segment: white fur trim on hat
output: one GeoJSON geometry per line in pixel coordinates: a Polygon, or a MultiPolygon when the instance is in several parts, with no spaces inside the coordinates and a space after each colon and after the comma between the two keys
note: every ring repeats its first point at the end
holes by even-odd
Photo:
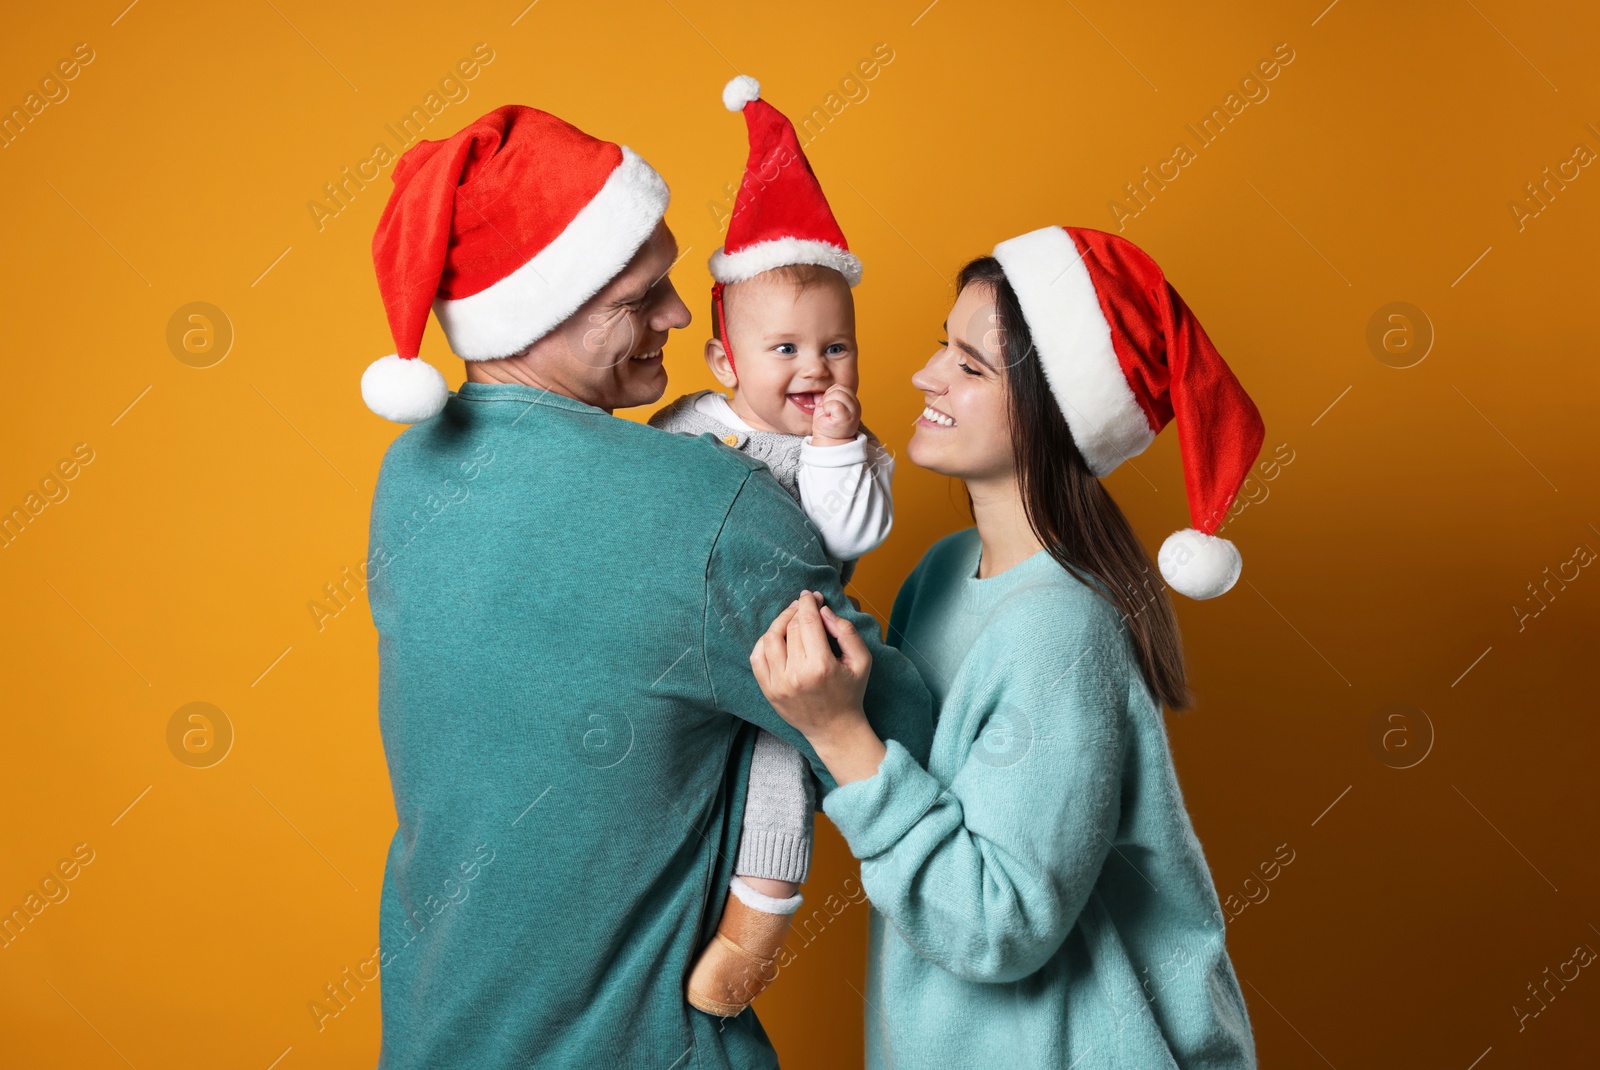
{"type": "Polygon", "coordinates": [[[1109,325],[1099,303],[1093,282],[1071,235],[1060,226],[1042,228],[999,243],[993,251],[1018,298],[1047,380],[1079,449],[1095,477],[1105,477],[1123,461],[1144,451],[1156,436],[1127,381],[1116,356],[1109,325]]]}
{"type": "Polygon", "coordinates": [[[361,391],[364,401],[374,413],[394,422],[411,424],[430,418],[443,408],[449,393],[444,376],[430,364],[419,358],[402,359],[396,353],[380,358],[368,366],[361,377],[361,391]]]}
{"type": "Polygon", "coordinates": [[[600,189],[556,238],[524,265],[482,291],[454,301],[436,297],[432,307],[456,355],[468,361],[495,359],[516,354],[555,328],[619,274],[660,223],[669,202],[669,189],[659,174],[627,146],[621,146],[622,160],[600,189]]]}
{"type": "Polygon", "coordinates": [[[713,280],[726,284],[741,282],[774,268],[804,264],[827,267],[839,271],[852,289],[862,278],[862,265],[859,259],[847,250],[819,240],[784,237],[755,243],[731,254],[719,248],[710,256],[709,267],[713,280]]]}
{"type": "Polygon", "coordinates": [[[1237,582],[1242,569],[1242,558],[1234,544],[1227,539],[1203,533],[1192,527],[1169,534],[1158,554],[1159,567],[1163,577],[1171,588],[1190,598],[1200,600],[1212,598],[1225,593],[1237,582]]]}
{"type": "Polygon", "coordinates": [[[803,900],[800,892],[786,899],[780,899],[768,896],[752,887],[736,874],[730,882],[730,891],[747,906],[754,910],[769,914],[786,915],[795,913],[803,900]]]}
{"type": "Polygon", "coordinates": [[[740,112],[749,103],[760,98],[760,86],[757,80],[747,75],[739,75],[727,82],[722,92],[722,100],[726,109],[732,112],[740,112]]]}

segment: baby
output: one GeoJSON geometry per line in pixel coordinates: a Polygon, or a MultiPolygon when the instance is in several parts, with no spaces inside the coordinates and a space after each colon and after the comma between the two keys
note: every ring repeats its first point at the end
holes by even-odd
{"type": "Polygon", "coordinates": [[[779,482],[798,502],[820,534],[825,551],[848,583],[857,558],[884,542],[893,521],[890,488],[893,462],[875,436],[861,425],[853,300],[847,279],[836,269],[813,264],[790,264],[766,270],[743,281],[721,286],[712,306],[715,335],[706,342],[706,361],[716,379],[731,391],[731,397],[708,389],[681,397],[649,419],[652,426],[681,433],[709,433],[766,464],[779,482]]]}
{"type": "MultiPolygon", "coordinates": [[[[892,458],[860,420],[853,287],[861,276],[861,262],[851,254],[787,118],[759,98],[759,85],[745,75],[730,81],[722,97],[729,110],[745,111],[751,150],[724,246],[711,256],[713,334],[704,352],[713,375],[732,395],[706,390],[681,397],[651,417],[651,426],[696,435],[707,433],[763,462],[816,526],[826,554],[848,583],[856,558],[882,544],[892,524],[892,458]]],[[[815,795],[807,762],[793,746],[762,730],[754,748],[734,879],[716,938],[704,949],[689,978],[687,999],[697,1009],[723,1016],[737,1015],[776,975],[776,960],[801,899],[798,889],[809,869],[815,795]]]]}

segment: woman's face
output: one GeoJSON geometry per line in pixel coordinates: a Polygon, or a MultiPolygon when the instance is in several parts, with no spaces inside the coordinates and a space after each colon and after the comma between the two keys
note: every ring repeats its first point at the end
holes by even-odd
{"type": "Polygon", "coordinates": [[[916,421],[907,452],[913,463],[929,470],[970,481],[1007,477],[1015,470],[1006,404],[1004,340],[990,287],[976,283],[963,289],[949,314],[940,348],[912,378],[912,385],[923,393],[926,408],[916,421]]]}

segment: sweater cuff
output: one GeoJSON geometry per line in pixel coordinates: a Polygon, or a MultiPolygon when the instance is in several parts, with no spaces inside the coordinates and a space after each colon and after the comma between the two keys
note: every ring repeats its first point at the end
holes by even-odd
{"type": "Polygon", "coordinates": [[[832,446],[813,446],[810,435],[803,436],[800,454],[801,463],[816,467],[846,467],[865,463],[867,459],[866,436],[865,432],[859,432],[853,442],[832,446]]]}
{"type": "Polygon", "coordinates": [[[944,791],[938,780],[921,767],[898,741],[889,738],[885,741],[886,753],[875,775],[837,787],[823,799],[823,810],[844,836],[857,859],[867,859],[880,854],[892,847],[933,807],[944,791]]]}
{"type": "Polygon", "coordinates": [[[783,881],[799,884],[804,882],[808,875],[811,853],[811,837],[803,834],[747,826],[742,830],[736,865],[736,875],[783,881]]]}

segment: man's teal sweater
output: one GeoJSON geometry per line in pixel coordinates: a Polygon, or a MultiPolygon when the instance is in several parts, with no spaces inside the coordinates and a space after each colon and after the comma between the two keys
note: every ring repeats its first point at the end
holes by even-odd
{"type": "Polygon", "coordinates": [[[752,1010],[724,1022],[688,1007],[683,988],[694,957],[716,928],[731,876],[756,725],[800,747],[825,791],[835,785],[812,748],[771,709],[754,680],[748,657],[758,637],[802,588],[817,590],[862,630],[875,658],[865,704],[876,729],[924,760],[931,737],[931,698],[917,671],[844,596],[813,527],[763,466],[711,438],[674,435],[612,416],[594,406],[530,387],[465,382],[436,417],[406,430],[387,450],[374,498],[368,583],[380,654],[380,721],[399,823],[387,859],[380,914],[384,1068],[757,1068],[778,1062],[752,1010]]]}
{"type": "Polygon", "coordinates": [[[1246,1070],[1256,1063],[1245,1003],[1224,946],[1222,916],[1213,883],[1181,796],[1158,705],[1152,700],[1117,610],[1042,551],[994,577],[976,578],[981,546],[974,528],[935,543],[905,583],[893,607],[888,636],[922,671],[939,708],[934,743],[927,766],[894,742],[875,776],[838,787],[823,805],[862,863],[863,885],[871,901],[867,1028],[868,1067],[1031,1070],[1246,1070]]]}

